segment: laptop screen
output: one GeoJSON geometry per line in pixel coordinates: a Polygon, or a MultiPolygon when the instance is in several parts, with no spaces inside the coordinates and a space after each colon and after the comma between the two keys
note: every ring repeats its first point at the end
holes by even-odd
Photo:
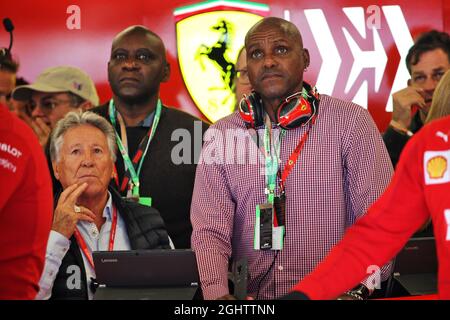
{"type": "Polygon", "coordinates": [[[397,256],[395,260],[394,270],[394,274],[398,274],[402,275],[411,274],[437,273],[437,261],[435,241],[434,237],[424,237],[422,238],[411,238],[397,256]]]}
{"type": "Polygon", "coordinates": [[[93,252],[93,258],[95,266],[96,276],[96,281],[100,284],[109,287],[183,287],[198,286],[199,278],[195,255],[193,251],[189,249],[177,249],[175,250],[142,250],[120,251],[99,251],[93,252]]]}

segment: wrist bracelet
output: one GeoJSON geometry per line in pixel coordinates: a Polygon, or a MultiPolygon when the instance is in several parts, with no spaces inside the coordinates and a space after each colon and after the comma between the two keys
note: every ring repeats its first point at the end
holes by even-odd
{"type": "Polygon", "coordinates": [[[401,124],[394,120],[391,120],[391,122],[389,124],[393,129],[410,137],[413,136],[413,132],[412,132],[409,130],[404,128],[401,124]]]}
{"type": "Polygon", "coordinates": [[[360,300],[363,301],[364,299],[360,294],[354,291],[347,291],[346,294],[356,299],[356,300],[360,300]]]}
{"type": "Polygon", "coordinates": [[[365,285],[361,284],[349,291],[350,292],[357,295],[362,299],[360,300],[367,300],[371,293],[370,291],[365,285]]]}

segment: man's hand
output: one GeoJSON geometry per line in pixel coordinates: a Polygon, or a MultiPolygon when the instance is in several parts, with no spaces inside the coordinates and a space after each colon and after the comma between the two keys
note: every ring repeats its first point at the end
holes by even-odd
{"type": "Polygon", "coordinates": [[[76,202],[78,198],[86,189],[88,185],[86,182],[80,185],[76,184],[71,185],[62,192],[55,210],[52,230],[56,231],[69,239],[74,232],[78,221],[82,220],[91,222],[95,222],[95,214],[85,207],[79,206],[81,212],[75,212],[76,202]]]}
{"type": "Polygon", "coordinates": [[[416,105],[421,108],[424,108],[426,105],[424,97],[423,98],[424,91],[423,89],[410,86],[393,94],[393,107],[392,120],[396,122],[397,124],[402,126],[404,130],[408,130],[412,120],[411,109],[412,105],[416,105]]]}
{"type": "Polygon", "coordinates": [[[31,127],[37,136],[40,144],[44,148],[47,143],[51,132],[51,128],[40,118],[33,119],[32,117],[28,116],[25,112],[17,113],[17,115],[31,127]]]}
{"type": "Polygon", "coordinates": [[[48,141],[51,132],[51,128],[40,118],[35,118],[37,119],[32,119],[31,123],[31,127],[38,137],[39,142],[42,147],[45,147],[48,141]]]}

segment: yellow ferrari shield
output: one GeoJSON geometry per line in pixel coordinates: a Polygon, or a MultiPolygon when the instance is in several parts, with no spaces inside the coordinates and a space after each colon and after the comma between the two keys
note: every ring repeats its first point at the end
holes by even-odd
{"type": "Polygon", "coordinates": [[[195,104],[208,119],[213,122],[229,114],[234,111],[236,102],[234,90],[235,65],[239,51],[243,46],[246,33],[253,25],[263,17],[259,14],[235,10],[226,10],[205,12],[203,8],[199,13],[187,16],[185,11],[176,26],[178,58],[181,71],[185,84],[195,104]]]}

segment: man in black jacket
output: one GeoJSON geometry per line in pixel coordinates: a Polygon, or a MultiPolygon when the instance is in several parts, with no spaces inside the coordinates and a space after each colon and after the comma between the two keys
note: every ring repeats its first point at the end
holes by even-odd
{"type": "Polygon", "coordinates": [[[395,168],[402,151],[407,142],[413,134],[417,132],[423,125],[428,113],[434,91],[440,79],[446,71],[450,69],[450,37],[447,33],[434,30],[421,35],[410,49],[406,58],[406,64],[411,77],[408,81],[407,87],[393,94],[393,109],[392,118],[388,128],[384,134],[383,139],[387,148],[392,162],[395,168]]]}
{"type": "Polygon", "coordinates": [[[107,190],[112,175],[115,158],[115,141],[114,130],[106,120],[91,112],[80,113],[71,111],[58,123],[52,134],[50,153],[55,176],[61,183],[63,190],[56,198],[53,222],[47,246],[44,271],[39,283],[40,289],[36,299],[92,299],[93,295],[92,281],[95,277],[95,270],[92,255],[92,251],[143,249],[170,249],[169,240],[163,221],[157,210],[133,201],[126,201],[113,189],[107,190]]]}
{"type": "Polygon", "coordinates": [[[176,248],[189,248],[192,229],[189,215],[196,165],[201,148],[203,132],[207,129],[208,125],[200,120],[184,112],[164,106],[159,98],[160,83],[168,81],[170,73],[170,66],[166,59],[164,44],[159,36],[143,26],[131,26],[118,34],[113,41],[110,60],[108,64],[108,78],[114,95],[108,103],[93,110],[111,122],[116,131],[116,141],[120,151],[115,166],[117,174],[114,179],[115,185],[122,196],[133,198],[146,205],[150,204],[158,210],[163,218],[170,236],[176,248]],[[179,148],[184,143],[185,148],[179,148]]]}

